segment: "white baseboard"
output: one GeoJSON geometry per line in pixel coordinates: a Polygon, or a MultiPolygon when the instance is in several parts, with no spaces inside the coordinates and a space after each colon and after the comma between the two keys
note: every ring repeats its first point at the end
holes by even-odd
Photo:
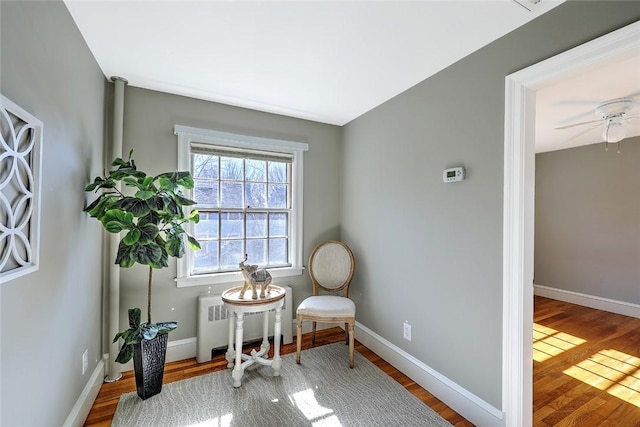
{"type": "Polygon", "coordinates": [[[62,427],[82,427],[100,390],[105,373],[105,359],[99,361],[91,376],[64,423],[62,427]]]}
{"type": "Polygon", "coordinates": [[[502,411],[495,408],[483,400],[396,346],[362,325],[356,322],[356,339],[413,380],[428,391],[475,425],[490,427],[502,427],[504,423],[504,415],[502,411]]]}
{"type": "Polygon", "coordinates": [[[538,285],[534,284],[534,295],[541,296],[587,307],[638,318],[640,318],[640,305],[579,293],[565,290],[538,285]]]}

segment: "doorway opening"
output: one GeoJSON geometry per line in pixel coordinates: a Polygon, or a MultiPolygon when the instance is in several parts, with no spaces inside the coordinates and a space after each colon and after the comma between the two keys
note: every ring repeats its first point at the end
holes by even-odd
{"type": "Polygon", "coordinates": [[[606,61],[619,61],[640,48],[640,21],[620,29],[510,75],[506,77],[505,86],[504,196],[503,219],[503,368],[502,405],[505,416],[504,426],[532,425],[532,400],[533,280],[534,209],[535,157],[535,92],[558,80],[582,73],[606,61]]]}

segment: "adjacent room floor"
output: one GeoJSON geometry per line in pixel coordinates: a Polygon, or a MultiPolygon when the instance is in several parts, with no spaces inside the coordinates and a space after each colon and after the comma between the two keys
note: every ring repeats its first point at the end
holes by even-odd
{"type": "Polygon", "coordinates": [[[589,308],[542,297],[535,297],[533,387],[534,397],[533,414],[534,426],[614,426],[619,427],[640,425],[640,319],[589,308]]]}

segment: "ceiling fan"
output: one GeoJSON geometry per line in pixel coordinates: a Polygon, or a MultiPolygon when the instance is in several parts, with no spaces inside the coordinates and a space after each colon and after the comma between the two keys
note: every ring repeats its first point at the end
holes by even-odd
{"type": "Polygon", "coordinates": [[[620,151],[620,141],[626,137],[627,131],[625,124],[626,121],[638,118],[638,114],[628,115],[629,111],[637,104],[632,97],[623,97],[621,98],[616,98],[605,101],[597,105],[595,109],[595,114],[599,119],[556,127],[555,129],[559,130],[596,123],[595,125],[585,131],[585,132],[603,125],[604,127],[602,135],[605,143],[605,150],[608,150],[608,143],[618,143],[618,154],[620,151]]]}

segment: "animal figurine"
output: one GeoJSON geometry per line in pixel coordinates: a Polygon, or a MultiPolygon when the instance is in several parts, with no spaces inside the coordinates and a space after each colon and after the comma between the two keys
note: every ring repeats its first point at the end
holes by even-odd
{"type": "Polygon", "coordinates": [[[272,278],[269,272],[264,269],[258,269],[258,265],[248,265],[244,263],[247,261],[247,254],[245,254],[244,259],[238,264],[244,278],[244,284],[239,296],[242,300],[244,297],[245,292],[250,286],[252,290],[252,299],[258,299],[257,286],[260,286],[260,298],[265,298],[265,292],[269,294],[269,285],[271,282],[272,278]]]}

